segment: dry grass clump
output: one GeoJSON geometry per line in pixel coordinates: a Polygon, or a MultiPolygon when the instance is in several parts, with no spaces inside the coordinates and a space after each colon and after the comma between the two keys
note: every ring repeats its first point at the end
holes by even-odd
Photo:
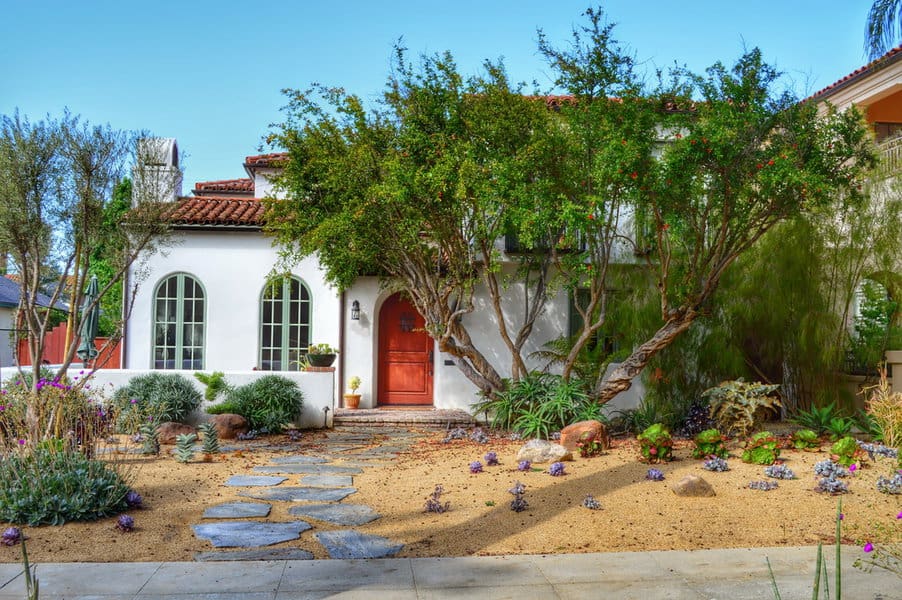
{"type": "Polygon", "coordinates": [[[866,403],[866,410],[875,420],[881,429],[883,437],[883,443],[888,446],[897,448],[902,446],[902,392],[892,393],[887,378],[885,368],[880,373],[880,383],[873,388],[870,397],[866,403]]]}

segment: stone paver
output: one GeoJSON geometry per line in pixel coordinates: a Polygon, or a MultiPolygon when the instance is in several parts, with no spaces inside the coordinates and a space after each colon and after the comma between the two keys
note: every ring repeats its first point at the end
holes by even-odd
{"type": "Polygon", "coordinates": [[[353,485],[353,476],[347,475],[307,475],[300,478],[300,483],[305,486],[320,487],[349,487],[353,485]]]}
{"type": "Polygon", "coordinates": [[[236,487],[260,487],[277,485],[287,480],[287,477],[265,476],[233,475],[224,484],[225,486],[236,487]]]}
{"type": "Polygon", "coordinates": [[[291,474],[361,474],[363,470],[357,467],[352,467],[323,464],[318,464],[304,465],[299,465],[258,466],[253,468],[254,472],[264,473],[291,474]]]}
{"type": "Polygon", "coordinates": [[[205,510],[202,517],[206,519],[221,518],[239,518],[262,517],[268,516],[271,510],[271,504],[246,502],[229,502],[210,507],[205,510]]]}
{"type": "Polygon", "coordinates": [[[249,490],[238,492],[240,496],[264,500],[295,502],[307,501],[318,502],[337,502],[356,492],[356,488],[326,488],[304,487],[281,487],[279,488],[267,488],[256,490],[249,490]]]}
{"type": "Polygon", "coordinates": [[[327,462],[327,459],[317,456],[295,455],[290,456],[274,457],[270,462],[277,465],[290,464],[319,464],[327,462]]]}
{"type": "Polygon", "coordinates": [[[301,533],[312,528],[307,522],[297,521],[285,523],[272,523],[248,521],[236,522],[231,522],[202,524],[192,526],[197,538],[209,540],[214,547],[235,547],[250,548],[270,545],[300,538],[301,533]]]}
{"type": "Polygon", "coordinates": [[[348,559],[381,558],[390,557],[403,549],[403,544],[395,543],[386,538],[379,536],[364,534],[354,530],[337,530],[319,532],[315,534],[316,539],[325,547],[330,557],[334,559],[348,559]]]}
{"type": "Polygon", "coordinates": [[[289,515],[300,516],[344,526],[359,526],[380,518],[379,514],[370,507],[365,505],[341,504],[314,504],[293,506],[288,509],[289,515]]]}

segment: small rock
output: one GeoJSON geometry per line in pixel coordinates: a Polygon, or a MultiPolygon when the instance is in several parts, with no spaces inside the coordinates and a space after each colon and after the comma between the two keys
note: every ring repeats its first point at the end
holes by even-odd
{"type": "Polygon", "coordinates": [[[164,422],[157,428],[159,442],[162,444],[176,444],[176,436],[184,434],[197,434],[196,428],[182,423],[172,422],[164,422]]]}
{"type": "Polygon", "coordinates": [[[596,420],[587,420],[571,424],[561,430],[560,444],[571,451],[577,450],[577,443],[582,442],[586,443],[596,440],[600,441],[604,449],[608,449],[610,446],[609,439],[604,424],[596,420]]]}
{"type": "Polygon", "coordinates": [[[210,421],[214,424],[219,440],[237,439],[239,434],[247,434],[249,430],[249,426],[247,421],[243,416],[235,414],[226,413],[211,416],[210,421]]]}
{"type": "Polygon", "coordinates": [[[676,495],[686,497],[712,497],[716,495],[714,489],[707,481],[700,477],[693,475],[688,475],[672,485],[672,489],[676,495]]]}
{"type": "Polygon", "coordinates": [[[517,457],[517,461],[528,460],[533,464],[538,463],[564,461],[573,460],[572,452],[560,444],[543,440],[534,439],[529,441],[518,451],[517,457]]]}

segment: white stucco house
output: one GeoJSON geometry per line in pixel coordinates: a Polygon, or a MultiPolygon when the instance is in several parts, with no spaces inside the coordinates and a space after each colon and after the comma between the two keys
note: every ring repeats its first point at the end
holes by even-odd
{"type": "MultiPolygon", "coordinates": [[[[288,155],[276,153],[245,157],[246,178],[196,183],[190,196],[178,198],[170,219],[175,231],[175,244],[165,252],[151,257],[127,325],[122,364],[124,369],[175,369],[214,371],[296,371],[310,343],[326,343],[340,350],[334,369],[336,403],[352,375],[361,377],[361,408],[404,406],[467,409],[477,398],[477,388],[459,371],[453,356],[439,352],[436,343],[420,329],[424,321],[404,298],[383,290],[377,277],[362,277],[343,294],[328,285],[314,256],[293,267],[290,278],[272,287],[266,280],[277,259],[277,251],[261,230],[264,208],[260,199],[272,193],[271,176],[288,155]]],[[[504,377],[510,364],[506,348],[496,334],[489,304],[466,316],[474,339],[504,377]]],[[[550,300],[536,327],[526,354],[569,331],[570,315],[568,294],[564,293],[550,300]]],[[[638,385],[616,402],[619,407],[636,405],[643,391],[638,385]]],[[[514,293],[508,309],[518,315],[514,293]]],[[[178,158],[174,139],[170,157],[178,158]]]]}

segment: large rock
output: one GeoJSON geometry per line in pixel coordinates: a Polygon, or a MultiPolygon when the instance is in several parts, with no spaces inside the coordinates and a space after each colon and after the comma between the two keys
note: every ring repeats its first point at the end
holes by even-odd
{"type": "Polygon", "coordinates": [[[517,457],[517,461],[528,460],[532,463],[537,463],[563,461],[573,460],[572,452],[563,446],[559,444],[543,440],[534,439],[527,442],[519,451],[517,457]]]}
{"type": "Polygon", "coordinates": [[[588,443],[595,440],[599,441],[604,449],[608,449],[610,445],[609,439],[604,424],[596,420],[587,420],[572,424],[561,430],[560,444],[571,451],[576,451],[578,442],[588,443]]]}
{"type": "Polygon", "coordinates": [[[700,477],[693,475],[688,475],[672,485],[672,489],[676,495],[686,497],[712,497],[716,495],[714,489],[707,481],[700,477]]]}
{"type": "Polygon", "coordinates": [[[184,434],[197,434],[196,428],[182,423],[172,422],[164,422],[158,428],[158,439],[161,444],[176,444],[176,436],[184,434]]]}
{"type": "Polygon", "coordinates": [[[216,429],[217,435],[220,440],[224,440],[237,439],[238,435],[248,433],[249,427],[247,420],[241,415],[226,413],[224,414],[212,415],[210,419],[216,429]]]}

